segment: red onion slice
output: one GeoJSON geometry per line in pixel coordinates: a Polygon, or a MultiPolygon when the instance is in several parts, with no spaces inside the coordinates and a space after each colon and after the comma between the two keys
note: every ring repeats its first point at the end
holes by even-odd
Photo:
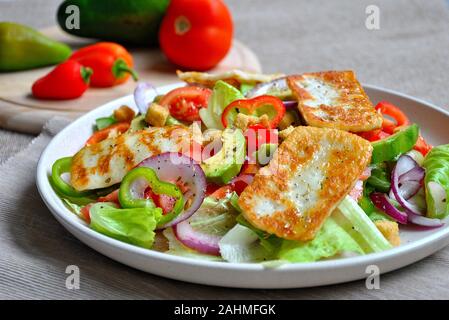
{"type": "Polygon", "coordinates": [[[418,163],[412,158],[410,156],[406,155],[401,155],[396,164],[396,168],[398,177],[399,177],[408,172],[416,167],[419,167],[418,163]],[[400,164],[399,164],[399,160],[401,160],[400,164]]]}
{"type": "Polygon", "coordinates": [[[219,242],[222,237],[199,232],[193,229],[188,221],[183,221],[175,225],[173,229],[176,237],[179,241],[188,247],[198,251],[199,252],[207,254],[219,256],[220,255],[219,246],[219,242]]]}
{"type": "Polygon", "coordinates": [[[207,184],[205,175],[200,165],[194,160],[189,157],[179,153],[166,152],[146,159],[136,166],[141,167],[148,167],[154,169],[160,181],[161,180],[175,183],[181,181],[185,185],[188,190],[184,194],[185,203],[190,203],[189,207],[184,209],[177,217],[162,227],[163,228],[173,226],[187,219],[199,209],[204,199],[207,184]]]}
{"type": "Polygon", "coordinates": [[[423,215],[416,215],[412,213],[408,212],[408,220],[413,224],[425,227],[432,228],[441,227],[444,223],[439,219],[434,219],[422,216],[423,215]]]}
{"type": "Polygon", "coordinates": [[[395,167],[392,171],[391,185],[391,189],[394,195],[394,197],[405,210],[407,213],[411,213],[417,215],[422,215],[423,213],[420,208],[413,204],[407,201],[402,194],[399,187],[399,177],[403,174],[408,172],[418,165],[411,157],[406,155],[402,155],[398,160],[395,167]]]}
{"type": "Polygon", "coordinates": [[[267,94],[270,95],[270,92],[280,93],[283,96],[287,96],[291,95],[291,91],[287,83],[287,79],[286,77],[282,77],[271,81],[257,84],[255,87],[246,93],[246,98],[252,98],[258,96],[267,94]]]}
{"type": "Polygon", "coordinates": [[[151,84],[147,82],[142,82],[138,83],[135,90],[134,91],[134,99],[137,106],[141,114],[145,114],[146,113],[149,106],[149,102],[153,100],[148,97],[153,97],[153,99],[158,95],[158,93],[155,87],[151,84]]]}
{"type": "Polygon", "coordinates": [[[399,182],[400,184],[404,183],[408,181],[415,181],[422,182],[423,178],[424,180],[425,173],[425,169],[417,165],[417,166],[413,168],[407,172],[399,176],[399,182]]]}
{"type": "MultiPolygon", "coordinates": [[[[418,193],[422,186],[422,183],[418,181],[414,181],[410,180],[402,183],[400,182],[398,186],[399,186],[399,191],[404,199],[408,200],[414,196],[418,193]]],[[[396,198],[392,189],[390,189],[389,196],[392,200],[396,198]]]]}
{"type": "Polygon", "coordinates": [[[370,195],[370,197],[373,203],[377,208],[385,213],[399,223],[403,224],[407,224],[408,218],[407,214],[404,212],[402,212],[395,207],[394,206],[389,200],[386,194],[377,192],[375,192],[370,195]]]}

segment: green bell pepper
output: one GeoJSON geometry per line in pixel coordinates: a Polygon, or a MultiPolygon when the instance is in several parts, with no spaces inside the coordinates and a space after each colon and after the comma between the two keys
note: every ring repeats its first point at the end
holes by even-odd
{"type": "Polygon", "coordinates": [[[136,198],[132,193],[132,187],[133,183],[140,179],[144,179],[145,181],[150,187],[155,194],[164,194],[175,198],[176,200],[173,210],[163,216],[159,222],[159,226],[161,226],[176,218],[181,212],[184,206],[184,199],[181,190],[174,184],[168,182],[160,181],[153,169],[146,167],[138,167],[128,172],[126,176],[123,179],[119,191],[119,202],[123,208],[140,208],[145,207],[154,208],[156,207],[152,199],[136,198]]]}

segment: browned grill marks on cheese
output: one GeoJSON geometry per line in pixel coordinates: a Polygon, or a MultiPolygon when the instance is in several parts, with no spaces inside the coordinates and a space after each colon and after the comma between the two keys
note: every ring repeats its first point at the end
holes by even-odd
{"type": "Polygon", "coordinates": [[[86,146],[77,153],[74,157],[71,172],[71,182],[74,188],[78,190],[83,190],[107,187],[116,183],[120,182],[124,175],[144,159],[165,152],[182,152],[191,142],[192,138],[191,129],[181,126],[173,126],[171,127],[149,128],[134,132],[128,132],[115,137],[109,138],[93,145],[86,146]]]}
{"type": "Polygon", "coordinates": [[[325,220],[350,190],[370,161],[372,148],[369,142],[353,134],[339,130],[309,127],[297,127],[279,147],[269,165],[261,170],[255,177],[252,183],[244,190],[239,199],[239,203],[246,219],[256,227],[283,238],[304,241],[312,239],[325,220]],[[302,211],[294,201],[310,201],[315,192],[316,196],[308,208],[302,211]],[[304,177],[310,172],[314,175],[318,174],[322,175],[322,179],[314,184],[304,177]],[[260,213],[260,209],[256,209],[263,199],[269,201],[275,209],[263,208],[264,212],[260,213]],[[325,155],[318,154],[321,158],[315,158],[322,148],[325,155]],[[316,190],[311,193],[308,189],[312,187],[316,190]],[[291,181],[297,185],[288,185],[291,181]],[[303,194],[298,193],[304,188],[303,194]]]}
{"type": "Polygon", "coordinates": [[[330,71],[326,72],[308,73],[301,75],[287,77],[288,84],[298,101],[298,108],[302,116],[308,125],[319,127],[323,127],[334,128],[354,132],[369,131],[375,129],[380,128],[382,123],[382,117],[377,113],[365,92],[352,71],[330,71]],[[319,104],[322,98],[313,96],[318,91],[321,96],[326,96],[332,102],[323,103],[319,104]],[[308,81],[314,81],[324,85],[317,85],[315,89],[309,87],[308,81]],[[327,85],[327,89],[322,87],[327,85]],[[336,93],[336,97],[331,95],[336,93]],[[311,105],[313,101],[316,105],[311,105]]]}

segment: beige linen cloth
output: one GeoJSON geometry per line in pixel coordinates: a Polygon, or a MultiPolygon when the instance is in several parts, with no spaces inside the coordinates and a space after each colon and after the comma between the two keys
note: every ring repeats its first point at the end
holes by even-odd
{"type": "MultiPolygon", "coordinates": [[[[409,267],[381,276],[379,290],[367,290],[364,281],[318,288],[286,290],[246,290],[208,287],[164,279],[129,268],[100,255],[74,238],[55,220],[38,195],[34,180],[36,165],[40,154],[53,135],[67,123],[62,119],[54,119],[47,124],[42,134],[26,147],[28,137],[0,131],[0,159],[22,150],[10,159],[0,163],[0,298],[28,298],[35,299],[85,298],[92,299],[117,298],[156,298],[160,299],[177,298],[206,299],[216,298],[247,299],[298,299],[307,298],[348,299],[411,299],[416,298],[439,299],[449,298],[449,247],[409,267]],[[65,270],[68,265],[77,265],[80,269],[80,290],[68,290],[65,285],[66,277],[65,270]]],[[[237,35],[257,53],[266,72],[282,72],[289,73],[333,69],[355,69],[361,81],[397,90],[432,102],[446,108],[449,101],[449,6],[445,0],[348,0],[334,1],[316,0],[312,1],[288,0],[227,0],[234,15],[237,35]],[[368,30],[365,26],[367,5],[377,5],[380,10],[380,30],[368,30]]]]}

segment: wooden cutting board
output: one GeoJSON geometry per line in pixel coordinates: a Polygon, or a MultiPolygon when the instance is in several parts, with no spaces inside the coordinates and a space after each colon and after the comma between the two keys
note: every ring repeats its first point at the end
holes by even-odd
{"type": "MultiPolygon", "coordinates": [[[[125,84],[110,88],[91,88],[79,99],[63,101],[50,101],[34,99],[29,92],[34,81],[48,73],[54,67],[47,67],[28,71],[7,73],[0,73],[0,127],[11,130],[35,134],[40,132],[43,124],[53,116],[62,116],[74,119],[98,106],[117,98],[132,93],[136,84],[131,80],[125,84]]],[[[157,86],[179,81],[175,75],[176,68],[167,61],[159,49],[134,48],[130,49],[135,61],[135,68],[139,75],[141,81],[147,81],[157,86]]],[[[233,45],[229,53],[221,63],[209,72],[217,72],[232,69],[238,69],[255,72],[261,72],[261,67],[258,59],[252,51],[238,40],[234,40],[233,45]]],[[[94,42],[91,40],[70,36],[55,26],[41,31],[49,37],[68,44],[75,49],[94,42]]]]}

